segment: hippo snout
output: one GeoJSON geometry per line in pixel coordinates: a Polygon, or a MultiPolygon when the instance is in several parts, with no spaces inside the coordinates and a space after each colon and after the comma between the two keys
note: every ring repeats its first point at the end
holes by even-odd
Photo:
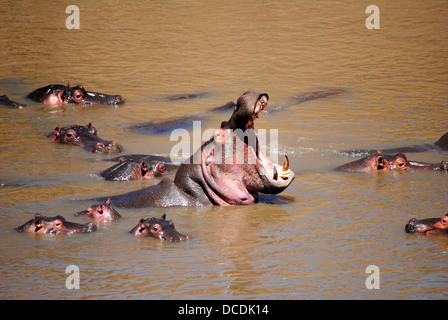
{"type": "Polygon", "coordinates": [[[415,224],[416,220],[417,219],[413,218],[408,221],[408,222],[405,226],[405,231],[409,233],[414,233],[415,231],[415,224]]]}
{"type": "Polygon", "coordinates": [[[122,104],[126,101],[125,100],[121,95],[117,95],[113,101],[112,104],[116,105],[117,104],[122,104]]]}
{"type": "Polygon", "coordinates": [[[83,229],[82,232],[92,232],[96,231],[97,227],[96,224],[92,223],[87,223],[83,229]]]}

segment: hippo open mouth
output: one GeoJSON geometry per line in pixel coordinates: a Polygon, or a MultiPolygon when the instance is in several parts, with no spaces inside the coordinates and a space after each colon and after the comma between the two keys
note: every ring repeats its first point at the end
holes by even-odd
{"type": "Polygon", "coordinates": [[[213,138],[210,143],[203,146],[201,152],[201,164],[202,172],[206,182],[207,192],[213,201],[221,206],[250,204],[255,202],[256,193],[276,194],[285,190],[294,179],[294,174],[289,168],[289,161],[286,155],[283,165],[276,164],[271,161],[259,144],[253,129],[249,129],[244,132],[242,138],[238,134],[239,129],[235,130],[218,128],[214,132],[213,138]]]}

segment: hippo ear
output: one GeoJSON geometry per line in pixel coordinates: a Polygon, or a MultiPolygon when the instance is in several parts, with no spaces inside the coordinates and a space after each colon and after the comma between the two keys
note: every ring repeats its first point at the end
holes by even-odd
{"type": "Polygon", "coordinates": [[[39,213],[35,213],[34,218],[40,217],[40,214],[39,213]]]}
{"type": "Polygon", "coordinates": [[[53,132],[56,137],[60,136],[60,134],[61,130],[59,126],[56,126],[53,131],[53,132]]]}
{"type": "Polygon", "coordinates": [[[149,170],[147,164],[146,165],[145,161],[143,161],[140,163],[140,167],[142,176],[146,176],[145,175],[149,170]]]}
{"type": "Polygon", "coordinates": [[[111,204],[111,200],[109,197],[105,202],[105,204],[109,206],[111,204]]]}

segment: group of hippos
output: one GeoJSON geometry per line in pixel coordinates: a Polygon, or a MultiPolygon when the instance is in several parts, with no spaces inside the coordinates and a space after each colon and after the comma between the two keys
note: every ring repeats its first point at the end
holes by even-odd
{"type": "MultiPolygon", "coordinates": [[[[110,205],[125,208],[188,206],[212,206],[246,205],[258,202],[258,194],[278,194],[287,188],[294,179],[294,173],[289,167],[289,161],[286,155],[283,165],[273,163],[260,145],[254,130],[254,124],[260,113],[266,109],[269,98],[268,94],[255,91],[247,91],[238,98],[236,103],[230,102],[211,111],[234,109],[230,119],[221,123],[220,127],[214,130],[212,137],[180,165],[173,164],[169,158],[159,156],[136,154],[116,157],[108,160],[118,162],[99,174],[105,180],[124,181],[162,177],[158,184],[124,194],[95,199],[99,203],[74,214],[95,221],[113,221],[121,218],[120,214],[110,205]],[[175,173],[174,180],[164,177],[167,173],[175,173]]],[[[376,172],[422,170],[427,170],[448,172],[448,162],[443,160],[440,164],[412,161],[407,159],[405,153],[448,150],[448,131],[436,143],[380,150],[349,150],[344,152],[355,154],[363,153],[368,155],[358,160],[347,163],[334,169],[343,172],[376,172]]],[[[68,85],[50,85],[35,90],[27,95],[31,100],[45,105],[56,106],[67,104],[121,104],[126,101],[119,95],[110,95],[85,90],[82,86],[72,87],[68,85]]],[[[123,147],[115,141],[103,140],[97,134],[97,129],[91,123],[84,125],[57,126],[47,136],[50,141],[78,146],[90,152],[103,153],[119,153],[123,151],[123,147]]],[[[20,232],[45,234],[82,233],[95,231],[97,227],[95,223],[80,224],[67,221],[61,216],[47,217],[36,213],[33,218],[16,229],[20,232]]],[[[153,237],[161,240],[182,241],[191,238],[175,230],[174,223],[163,216],[159,218],[152,217],[140,220],[130,233],[140,237],[153,237]]],[[[441,218],[411,219],[405,226],[406,232],[427,235],[434,235],[448,237],[448,213],[441,218]]],[[[4,95],[0,97],[0,104],[16,108],[25,108],[29,105],[13,101],[4,95]]],[[[303,98],[308,100],[340,93],[332,90],[315,92],[303,98]]],[[[197,95],[187,95],[173,96],[169,100],[188,99],[197,95]]],[[[163,122],[162,126],[179,126],[179,118],[171,122],[163,122]]],[[[140,124],[134,128],[151,128],[153,122],[140,124]]],[[[191,121],[192,117],[185,117],[185,121],[191,121]]]]}

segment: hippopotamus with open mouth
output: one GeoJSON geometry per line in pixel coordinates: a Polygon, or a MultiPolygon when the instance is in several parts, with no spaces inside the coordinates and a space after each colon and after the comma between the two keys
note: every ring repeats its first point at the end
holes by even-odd
{"type": "Polygon", "coordinates": [[[121,95],[111,95],[90,91],[86,91],[83,86],[70,87],[69,84],[66,85],[53,84],[37,89],[28,94],[28,97],[33,101],[52,106],[57,106],[67,104],[75,104],[90,105],[97,104],[114,105],[123,104],[125,101],[121,95]]]}
{"type": "Polygon", "coordinates": [[[213,137],[202,145],[191,157],[183,162],[178,169],[174,181],[167,178],[162,179],[159,184],[124,194],[110,197],[116,207],[166,207],[175,206],[246,205],[256,202],[258,193],[277,194],[285,190],[294,179],[294,174],[289,168],[289,162],[286,156],[284,166],[275,164],[268,158],[260,145],[253,129],[254,121],[267,104],[268,94],[250,91],[239,98],[237,105],[229,121],[223,123],[222,128],[215,129],[213,137]]]}

